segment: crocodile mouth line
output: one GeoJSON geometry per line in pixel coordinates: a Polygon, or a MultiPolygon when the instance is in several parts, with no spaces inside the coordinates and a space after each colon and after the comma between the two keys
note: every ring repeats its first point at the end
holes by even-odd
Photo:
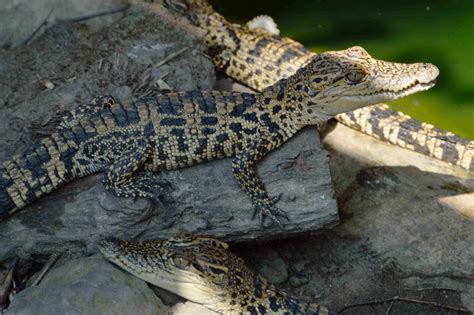
{"type": "Polygon", "coordinates": [[[416,81],[412,84],[402,89],[398,90],[389,90],[391,89],[384,90],[377,92],[366,94],[360,95],[363,97],[384,96],[400,98],[408,95],[413,94],[416,92],[423,91],[427,90],[433,87],[436,83],[436,79],[426,83],[422,82],[416,81]]]}

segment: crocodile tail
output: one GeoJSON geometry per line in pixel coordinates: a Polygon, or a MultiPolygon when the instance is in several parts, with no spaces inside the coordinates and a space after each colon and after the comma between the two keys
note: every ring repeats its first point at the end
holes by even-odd
{"type": "Polygon", "coordinates": [[[433,157],[442,161],[461,167],[470,171],[474,171],[474,141],[462,138],[450,132],[446,132],[440,129],[418,121],[405,114],[396,111],[383,104],[380,104],[358,109],[350,112],[339,114],[335,117],[338,121],[347,126],[384,141],[427,156],[433,157]]]}
{"type": "Polygon", "coordinates": [[[13,211],[16,207],[13,201],[8,193],[7,188],[10,184],[10,180],[4,169],[0,169],[0,220],[1,220],[7,217],[11,211],[13,211]]]}
{"type": "Polygon", "coordinates": [[[74,178],[72,163],[73,156],[77,151],[77,146],[75,141],[69,141],[63,132],[56,132],[52,136],[42,140],[26,150],[21,154],[15,156],[11,159],[4,162],[0,169],[0,221],[6,218],[18,210],[29,204],[74,178]]]}
{"type": "Polygon", "coordinates": [[[286,309],[290,310],[290,314],[297,314],[320,315],[330,315],[335,313],[330,311],[327,307],[314,303],[303,301],[297,298],[290,296],[285,296],[283,293],[284,300],[283,298],[283,303],[286,309]]]}

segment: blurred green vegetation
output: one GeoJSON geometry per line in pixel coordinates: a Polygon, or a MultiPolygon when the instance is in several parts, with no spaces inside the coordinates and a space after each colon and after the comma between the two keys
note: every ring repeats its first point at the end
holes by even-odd
{"type": "Polygon", "coordinates": [[[378,1],[372,0],[362,1],[340,0],[297,0],[293,1],[277,0],[256,0],[224,1],[211,1],[215,9],[232,21],[242,23],[257,15],[266,14],[273,17],[283,35],[299,41],[315,52],[344,49],[356,45],[363,46],[374,58],[403,62],[432,62],[440,68],[441,73],[437,86],[426,92],[419,93],[390,104],[392,108],[399,110],[419,120],[425,121],[443,129],[448,130],[467,138],[474,139],[474,0],[400,0],[378,1]]]}

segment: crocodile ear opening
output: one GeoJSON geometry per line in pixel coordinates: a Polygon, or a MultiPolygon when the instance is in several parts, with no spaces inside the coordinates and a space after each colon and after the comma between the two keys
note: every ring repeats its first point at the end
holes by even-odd
{"type": "Polygon", "coordinates": [[[205,273],[205,267],[203,263],[203,262],[198,259],[196,261],[191,263],[191,264],[195,269],[203,274],[205,273]]]}

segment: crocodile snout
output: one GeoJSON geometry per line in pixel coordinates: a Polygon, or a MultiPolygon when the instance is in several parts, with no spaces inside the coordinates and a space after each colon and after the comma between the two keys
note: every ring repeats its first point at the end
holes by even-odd
{"type": "Polygon", "coordinates": [[[437,78],[438,77],[440,72],[438,68],[434,65],[430,63],[417,63],[416,72],[416,77],[418,82],[422,84],[424,84],[435,83],[437,78]]]}

